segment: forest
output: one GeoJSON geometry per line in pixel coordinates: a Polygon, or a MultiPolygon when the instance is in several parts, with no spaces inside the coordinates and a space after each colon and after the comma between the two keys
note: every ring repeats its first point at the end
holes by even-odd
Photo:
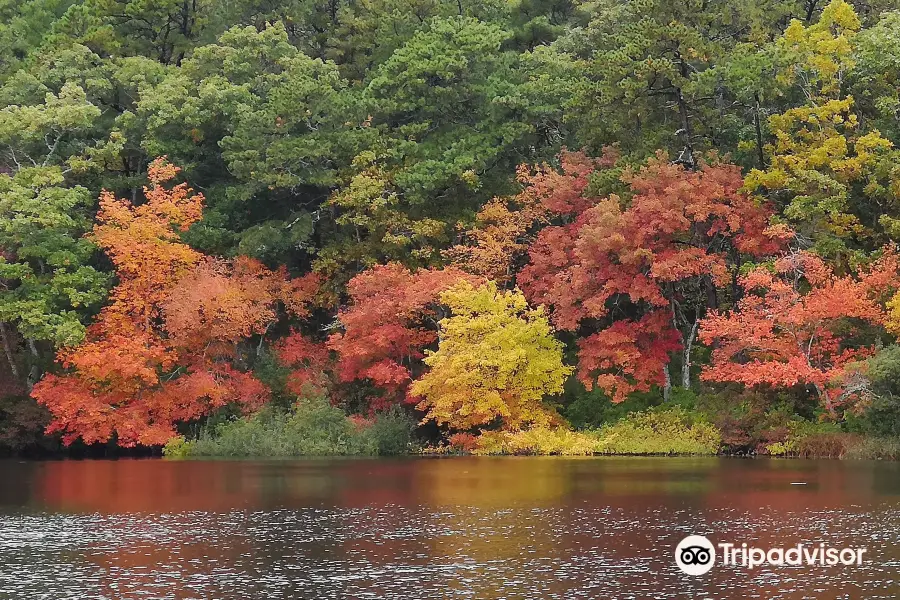
{"type": "Polygon", "coordinates": [[[0,453],[165,452],[167,456],[450,453],[517,454],[735,454],[900,458],[900,0],[190,0],[0,0],[0,453]]]}

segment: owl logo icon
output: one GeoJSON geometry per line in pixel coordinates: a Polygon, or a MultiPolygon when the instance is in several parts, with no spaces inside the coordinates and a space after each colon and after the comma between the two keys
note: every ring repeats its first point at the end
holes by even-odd
{"type": "Polygon", "coordinates": [[[712,543],[705,536],[691,535],[681,540],[675,548],[675,562],[681,571],[689,575],[701,575],[707,573],[715,564],[715,549],[712,543]]]}

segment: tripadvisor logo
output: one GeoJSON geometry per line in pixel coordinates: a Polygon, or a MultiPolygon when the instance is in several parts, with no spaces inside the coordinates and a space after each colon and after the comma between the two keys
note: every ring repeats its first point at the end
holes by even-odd
{"type": "Polygon", "coordinates": [[[685,573],[689,575],[701,575],[709,571],[713,566],[715,562],[715,549],[712,543],[704,536],[690,535],[681,540],[676,547],[675,554],[675,561],[679,568],[685,573]]]}
{"type": "Polygon", "coordinates": [[[808,565],[833,566],[840,564],[845,565],[861,565],[866,548],[839,548],[828,547],[823,543],[813,546],[798,544],[789,548],[774,548],[766,549],[748,546],[748,544],[720,543],[715,546],[707,537],[695,535],[690,535],[681,540],[675,548],[675,562],[681,571],[689,575],[701,575],[707,573],[715,565],[718,548],[722,564],[739,566],[751,569],[763,565],[789,565],[793,566],[808,565]]]}

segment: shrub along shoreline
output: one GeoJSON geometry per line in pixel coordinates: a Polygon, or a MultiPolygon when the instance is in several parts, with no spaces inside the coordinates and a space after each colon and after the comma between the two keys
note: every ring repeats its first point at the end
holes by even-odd
{"type": "Polygon", "coordinates": [[[593,456],[685,456],[754,455],[780,457],[897,460],[900,456],[900,439],[844,430],[838,424],[798,419],[788,421],[780,439],[751,448],[741,448],[728,441],[728,433],[701,410],[670,404],[630,412],[597,428],[574,430],[564,425],[537,427],[515,431],[500,430],[452,434],[442,445],[426,445],[416,438],[416,421],[397,407],[368,419],[350,418],[323,398],[300,400],[290,411],[267,408],[253,415],[203,427],[194,439],[175,438],[164,447],[164,456],[173,459],[206,458],[278,458],[322,456],[474,455],[593,456]]]}

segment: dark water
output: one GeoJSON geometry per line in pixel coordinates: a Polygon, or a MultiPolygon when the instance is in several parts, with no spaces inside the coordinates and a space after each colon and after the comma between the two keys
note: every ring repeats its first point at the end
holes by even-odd
{"type": "Polygon", "coordinates": [[[400,598],[568,598],[894,598],[900,595],[900,465],[892,463],[718,459],[674,459],[449,458],[436,459],[269,462],[166,462],[161,460],[27,463],[0,461],[0,598],[88,599],[93,598],[400,598]],[[864,565],[743,568],[719,565],[701,578],[682,574],[673,562],[673,545],[690,533],[709,535],[712,540],[745,542],[764,547],[825,543],[868,548],[864,565]]]}

